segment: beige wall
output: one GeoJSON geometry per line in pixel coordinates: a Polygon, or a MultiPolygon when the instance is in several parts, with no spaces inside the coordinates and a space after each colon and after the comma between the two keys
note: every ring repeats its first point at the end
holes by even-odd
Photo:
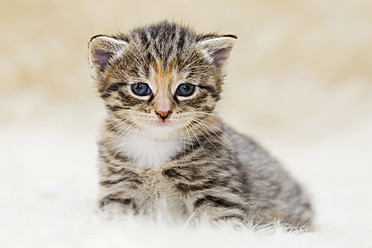
{"type": "Polygon", "coordinates": [[[1,0],[0,5],[0,115],[0,124],[11,125],[16,122],[29,122],[50,117],[56,109],[74,113],[64,118],[72,118],[86,113],[86,118],[77,124],[94,118],[95,110],[101,105],[95,100],[87,62],[87,43],[91,35],[99,33],[113,33],[159,20],[168,19],[190,24],[200,31],[214,31],[237,34],[239,38],[236,48],[231,58],[226,86],[226,97],[221,109],[230,122],[260,135],[282,132],[295,132],[302,137],[311,139],[316,134],[346,128],[371,115],[372,107],[372,0],[341,0],[335,1],[313,0],[302,1],[288,0],[262,0],[248,1],[238,0],[188,1],[184,0],[166,1],[101,1],[75,0],[53,1],[49,0],[27,1],[1,0]]]}

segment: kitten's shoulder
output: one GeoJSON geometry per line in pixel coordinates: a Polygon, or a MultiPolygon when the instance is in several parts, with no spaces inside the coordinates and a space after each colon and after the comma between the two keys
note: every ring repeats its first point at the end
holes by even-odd
{"type": "Polygon", "coordinates": [[[270,156],[268,152],[257,143],[254,139],[239,132],[229,125],[225,123],[222,123],[221,127],[227,138],[232,144],[235,150],[238,154],[243,153],[243,154],[254,153],[260,154],[263,156],[270,156]]]}
{"type": "Polygon", "coordinates": [[[243,169],[248,175],[248,177],[255,175],[266,180],[274,180],[271,178],[281,178],[285,181],[292,182],[291,176],[289,174],[282,166],[280,162],[265,149],[257,142],[252,138],[242,134],[235,130],[227,124],[223,124],[222,127],[233,150],[241,164],[243,169]]]}

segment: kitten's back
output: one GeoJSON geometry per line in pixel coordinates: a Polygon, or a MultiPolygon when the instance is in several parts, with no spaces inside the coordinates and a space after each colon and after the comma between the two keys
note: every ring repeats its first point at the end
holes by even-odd
{"type": "Polygon", "coordinates": [[[260,215],[268,220],[279,218],[284,222],[291,223],[301,226],[311,227],[312,210],[307,193],[301,188],[298,184],[282,166],[282,165],[257,143],[252,139],[237,132],[225,124],[222,128],[232,141],[233,146],[242,165],[241,171],[246,175],[247,187],[249,194],[248,204],[253,212],[261,213],[260,215]]]}

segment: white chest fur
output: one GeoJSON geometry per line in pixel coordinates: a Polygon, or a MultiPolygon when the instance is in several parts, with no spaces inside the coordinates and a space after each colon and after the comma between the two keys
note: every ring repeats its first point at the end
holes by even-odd
{"type": "Polygon", "coordinates": [[[160,167],[170,160],[174,156],[182,150],[183,146],[182,140],[168,140],[154,139],[138,134],[136,135],[131,135],[118,140],[117,144],[119,147],[119,151],[135,161],[137,165],[142,167],[149,168],[160,167]]]}

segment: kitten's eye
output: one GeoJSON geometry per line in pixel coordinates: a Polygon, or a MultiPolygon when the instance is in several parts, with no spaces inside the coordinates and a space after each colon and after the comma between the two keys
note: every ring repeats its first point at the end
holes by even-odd
{"type": "Polygon", "coordinates": [[[144,96],[149,95],[151,91],[150,90],[149,85],[145,83],[135,83],[131,85],[132,92],[136,95],[140,96],[144,96]]]}
{"type": "Polygon", "coordinates": [[[176,92],[177,95],[185,97],[191,96],[195,91],[195,86],[191,84],[187,84],[189,83],[185,84],[180,84],[177,89],[176,92]]]}

